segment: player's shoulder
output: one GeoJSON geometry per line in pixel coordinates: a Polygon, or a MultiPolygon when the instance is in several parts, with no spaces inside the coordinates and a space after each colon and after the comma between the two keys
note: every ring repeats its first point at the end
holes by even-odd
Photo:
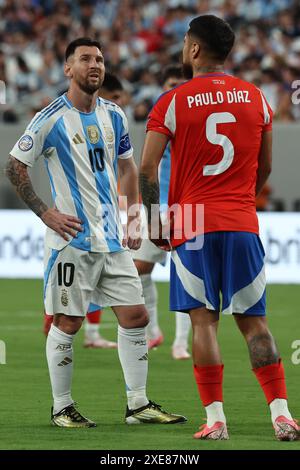
{"type": "Polygon", "coordinates": [[[232,85],[237,86],[240,88],[249,89],[247,90],[252,91],[256,93],[261,93],[260,89],[254,84],[248,81],[236,76],[227,74],[229,75],[227,75],[232,82],[232,85]]]}
{"type": "Polygon", "coordinates": [[[107,110],[108,111],[113,112],[119,114],[122,118],[125,117],[125,114],[121,107],[119,106],[115,103],[109,100],[105,99],[101,97],[98,97],[97,102],[97,107],[103,108],[107,110]]]}
{"type": "Polygon", "coordinates": [[[157,104],[170,103],[176,94],[181,91],[184,86],[187,82],[184,83],[179,85],[178,85],[170,90],[163,92],[158,98],[154,106],[157,104]]]}
{"type": "Polygon", "coordinates": [[[28,126],[27,130],[32,132],[32,133],[36,134],[42,129],[47,129],[52,124],[56,122],[58,118],[66,113],[70,108],[70,106],[67,101],[64,95],[61,95],[54,100],[35,115],[28,126]]]}

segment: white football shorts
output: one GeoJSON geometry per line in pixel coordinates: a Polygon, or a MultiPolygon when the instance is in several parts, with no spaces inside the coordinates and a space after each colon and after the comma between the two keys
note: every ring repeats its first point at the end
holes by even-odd
{"type": "Polygon", "coordinates": [[[85,316],[90,302],[106,307],[144,304],[141,282],[129,250],[110,253],[91,252],[80,250],[68,245],[60,251],[45,247],[44,264],[45,268],[44,281],[44,294],[45,310],[49,315],[61,313],[72,316],[85,316]]]}

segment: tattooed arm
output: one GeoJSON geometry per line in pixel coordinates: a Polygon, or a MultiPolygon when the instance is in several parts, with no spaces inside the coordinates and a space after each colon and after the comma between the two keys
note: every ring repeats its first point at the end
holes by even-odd
{"type": "Polygon", "coordinates": [[[28,166],[11,156],[9,158],[6,168],[6,174],[19,195],[24,202],[46,225],[54,230],[66,240],[69,239],[67,233],[73,237],[76,236],[76,232],[82,230],[81,225],[80,227],[81,222],[78,218],[60,213],[56,208],[48,208],[46,204],[39,198],[35,192],[28,174],[28,166]]]}
{"type": "Polygon", "coordinates": [[[21,198],[25,203],[38,217],[42,217],[43,213],[47,211],[48,207],[43,202],[36,194],[34,190],[30,179],[28,173],[28,166],[11,156],[10,155],[6,168],[6,174],[9,179],[21,198]]]}
{"type": "Polygon", "coordinates": [[[158,171],[158,167],[168,141],[168,137],[164,134],[152,131],[149,131],[146,136],[142,157],[139,180],[140,178],[140,187],[143,203],[147,211],[148,221],[148,228],[151,241],[162,249],[170,249],[168,240],[163,238],[161,221],[159,215],[159,192],[158,171]]]}

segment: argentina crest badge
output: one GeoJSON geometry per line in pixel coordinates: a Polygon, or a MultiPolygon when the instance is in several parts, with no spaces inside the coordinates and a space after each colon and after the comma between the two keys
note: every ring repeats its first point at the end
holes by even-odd
{"type": "Polygon", "coordinates": [[[95,125],[91,125],[87,127],[87,133],[90,143],[95,144],[99,142],[100,136],[100,132],[97,126],[95,125]]]}

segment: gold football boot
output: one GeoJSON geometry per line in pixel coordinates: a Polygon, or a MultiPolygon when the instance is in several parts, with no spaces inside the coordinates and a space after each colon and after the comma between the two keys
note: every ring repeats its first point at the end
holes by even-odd
{"type": "Polygon", "coordinates": [[[58,414],[53,414],[53,407],[51,410],[51,421],[54,426],[70,428],[80,428],[95,427],[96,423],[86,418],[77,411],[74,403],[61,410],[58,414]]]}
{"type": "Polygon", "coordinates": [[[188,420],[184,416],[175,414],[169,413],[163,410],[161,406],[151,401],[147,405],[137,409],[131,411],[127,406],[125,421],[128,424],[169,424],[184,423],[188,420]]]}

